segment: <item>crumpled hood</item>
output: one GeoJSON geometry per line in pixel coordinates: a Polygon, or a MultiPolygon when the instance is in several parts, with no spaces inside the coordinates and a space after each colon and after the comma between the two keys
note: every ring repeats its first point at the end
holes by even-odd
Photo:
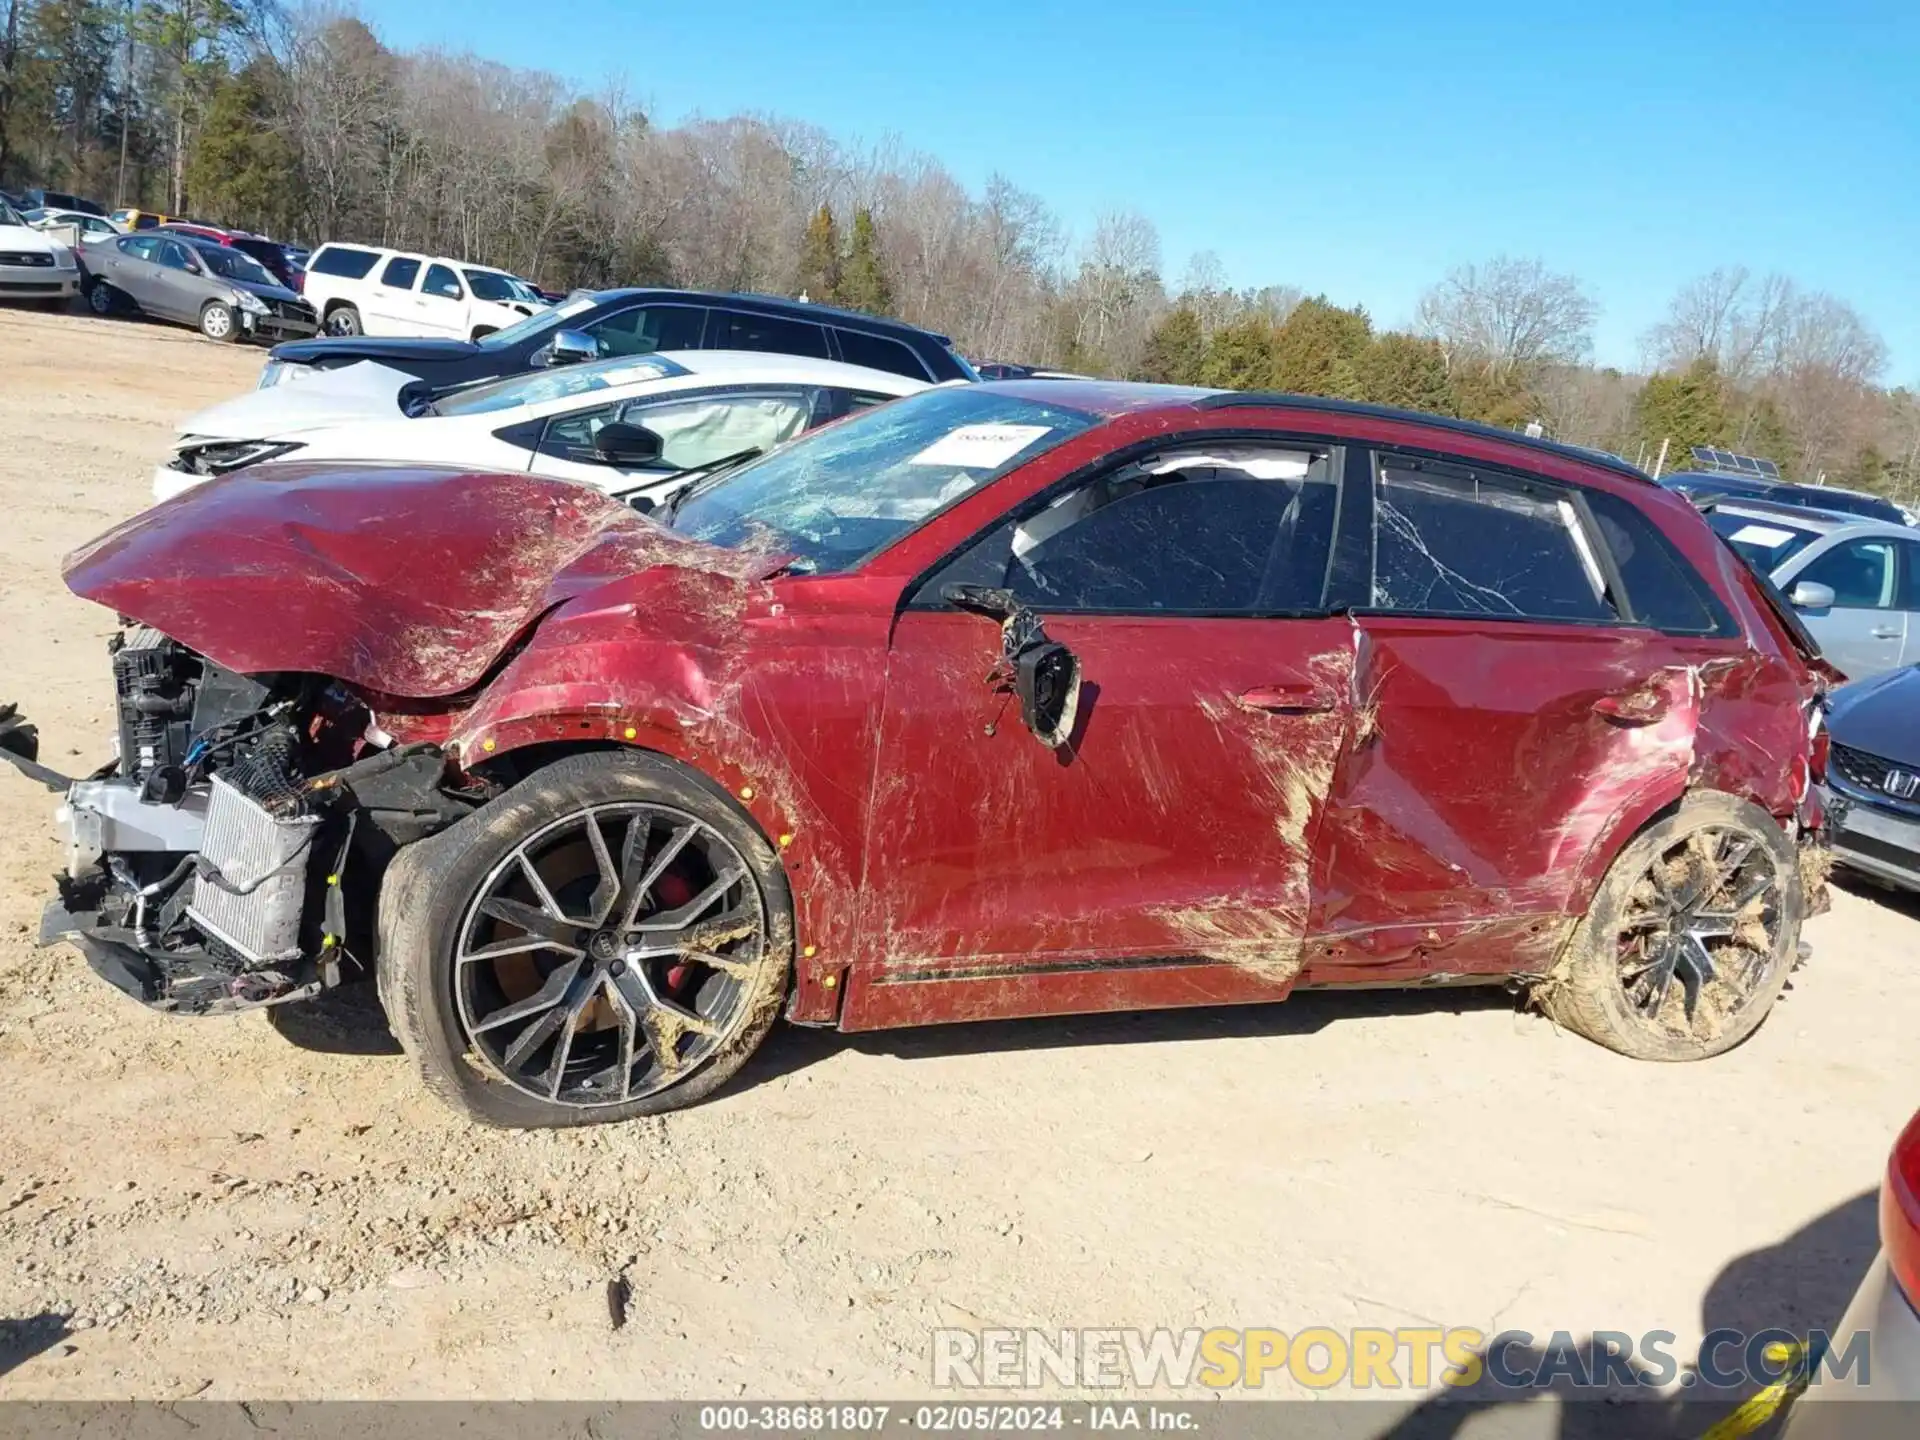
{"type": "Polygon", "coordinates": [[[242,674],[293,671],[327,675],[385,695],[423,699],[456,694],[476,685],[522,631],[554,605],[655,565],[708,572],[745,583],[778,568],[778,557],[722,549],[678,536],[591,487],[531,475],[315,462],[256,466],[207,483],[127,520],[69,556],[63,574],[74,593],[149,625],[242,674]]]}
{"type": "Polygon", "coordinates": [[[1834,743],[1913,766],[1920,766],[1920,667],[1908,666],[1838,688],[1830,694],[1830,732],[1834,743]]]}
{"type": "Polygon", "coordinates": [[[417,381],[409,374],[369,361],[319,373],[294,383],[244,393],[190,416],[179,425],[180,439],[249,440],[267,439],[354,421],[373,420],[386,421],[400,418],[399,397],[402,390],[417,381]]]}

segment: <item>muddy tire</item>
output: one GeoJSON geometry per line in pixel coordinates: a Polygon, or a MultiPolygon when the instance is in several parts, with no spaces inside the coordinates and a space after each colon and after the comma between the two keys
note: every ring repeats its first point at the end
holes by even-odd
{"type": "Polygon", "coordinates": [[[220,343],[229,343],[238,338],[240,327],[232,307],[222,302],[212,301],[203,306],[199,314],[198,327],[204,337],[220,343]]]}
{"type": "Polygon", "coordinates": [[[1558,1023],[1619,1053],[1638,1059],[1671,1062],[1709,1058],[1736,1046],[1758,1028],[1785,986],[1796,961],[1806,899],[1795,847],[1773,818],[1756,805],[1732,796],[1706,791],[1685,799],[1675,812],[1642,830],[1616,857],[1555,971],[1537,992],[1542,1008],[1558,1023]]]}
{"type": "Polygon", "coordinates": [[[341,303],[329,309],[322,322],[322,331],[326,336],[354,337],[364,334],[360,312],[351,303],[341,303]]]}
{"type": "Polygon", "coordinates": [[[776,852],[726,792],[673,761],[644,753],[571,756],[539,771],[449,830],[401,850],[385,875],[379,905],[377,974],[381,1001],[397,1038],[434,1094],[483,1123],[518,1129],[612,1122],[679,1108],[705,1097],[736,1073],[773,1025],[787,988],[794,944],[790,894],[776,852]]]}

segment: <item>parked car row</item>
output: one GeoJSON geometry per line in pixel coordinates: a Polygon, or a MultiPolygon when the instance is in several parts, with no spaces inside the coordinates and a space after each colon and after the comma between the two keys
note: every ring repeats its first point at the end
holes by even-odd
{"type": "Polygon", "coordinates": [[[86,295],[90,310],[101,316],[130,311],[196,326],[209,340],[226,341],[250,338],[279,339],[314,335],[318,327],[313,308],[245,251],[189,231],[155,229],[88,245],[82,258],[87,272],[86,295]]]}

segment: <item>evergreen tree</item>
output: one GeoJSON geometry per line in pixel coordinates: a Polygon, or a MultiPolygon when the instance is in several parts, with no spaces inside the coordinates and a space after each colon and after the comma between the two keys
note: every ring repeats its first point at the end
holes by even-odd
{"type": "Polygon", "coordinates": [[[823,203],[810,220],[803,241],[797,288],[811,300],[820,303],[838,304],[841,299],[842,273],[841,241],[836,220],[829,206],[823,203]]]}
{"type": "Polygon", "coordinates": [[[1515,370],[1496,373],[1481,365],[1471,365],[1452,372],[1449,378],[1459,417],[1503,428],[1518,429],[1533,418],[1534,403],[1525,385],[1515,370]]]}
{"type": "Polygon", "coordinates": [[[1459,404],[1447,372],[1443,353],[1437,341],[1392,331],[1381,336],[1362,351],[1355,363],[1359,398],[1370,402],[1443,415],[1456,415],[1459,404]]]}
{"type": "Polygon", "coordinates": [[[1216,331],[1211,343],[1207,346],[1200,370],[1201,382],[1205,385],[1237,390],[1265,390],[1274,387],[1274,330],[1262,317],[1251,315],[1216,331]]]}
{"type": "Polygon", "coordinates": [[[291,227],[296,199],[289,191],[286,178],[295,171],[299,159],[283,133],[273,125],[276,102],[272,77],[263,63],[255,62],[216,89],[193,145],[186,171],[186,184],[196,203],[227,222],[276,233],[291,227]]]}
{"type": "Polygon", "coordinates": [[[1361,390],[1357,366],[1372,337],[1370,321],[1363,308],[1341,309],[1322,296],[1302,301],[1279,328],[1273,339],[1273,384],[1282,390],[1298,394],[1355,398],[1361,390]]]}
{"type": "Polygon", "coordinates": [[[839,301],[847,307],[877,315],[891,315],[894,303],[891,287],[878,254],[876,226],[870,210],[863,208],[856,211],[852,230],[850,250],[841,274],[839,301]]]}
{"type": "Polygon", "coordinates": [[[1667,446],[1667,470],[1684,469],[1690,465],[1689,447],[1725,445],[1730,427],[1725,405],[1725,390],[1719,371],[1710,359],[1701,358],[1680,373],[1650,376],[1636,400],[1634,412],[1635,437],[1651,455],[1657,455],[1664,440],[1667,446]]]}
{"type": "Polygon", "coordinates": [[[1202,384],[1206,354],[1200,319],[1192,309],[1183,305],[1168,312],[1150,334],[1141,363],[1141,378],[1154,382],[1187,385],[1202,384]]]}

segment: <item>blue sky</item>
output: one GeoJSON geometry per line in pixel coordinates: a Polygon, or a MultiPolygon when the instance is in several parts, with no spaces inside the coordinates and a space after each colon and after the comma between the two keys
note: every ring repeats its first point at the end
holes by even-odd
{"type": "Polygon", "coordinates": [[[1681,282],[1720,264],[1779,271],[1852,302],[1889,342],[1889,383],[1920,384],[1920,8],[1910,0],[1788,5],[1769,0],[1626,0],[1564,8],[1504,0],[1311,6],[1226,0],[1185,9],[1166,4],[881,0],[835,5],[779,0],[622,4],[615,0],[365,0],[365,16],[392,46],[436,45],[559,73],[591,89],[615,77],[662,122],[748,110],[805,119],[847,139],[897,141],[935,155],[975,190],[995,170],[1042,196],[1079,235],[1103,209],[1136,208],[1158,225],[1172,282],[1196,250],[1216,251],[1235,286],[1287,282],[1368,308],[1382,326],[1407,322],[1422,289],[1452,265],[1506,251],[1579,275],[1601,301],[1597,358],[1626,366],[1638,357],[1637,339],[1681,282]]]}

